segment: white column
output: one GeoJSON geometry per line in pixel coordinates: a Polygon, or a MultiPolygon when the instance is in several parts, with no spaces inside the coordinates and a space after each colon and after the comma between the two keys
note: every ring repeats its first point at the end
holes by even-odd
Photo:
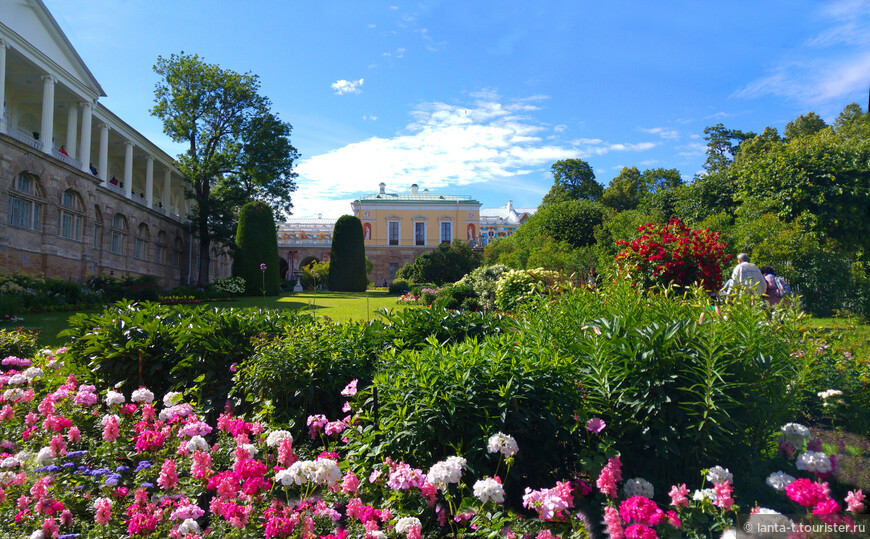
{"type": "Polygon", "coordinates": [[[133,142],[128,140],[125,143],[125,155],[123,179],[124,183],[124,190],[126,198],[132,198],[132,171],[133,149],[133,142]]]}
{"type": "Polygon", "coordinates": [[[55,86],[56,80],[52,75],[43,75],[42,78],[44,82],[42,104],[41,132],[40,133],[42,148],[45,153],[51,154],[52,152],[54,101],[55,86]]]}
{"type": "Polygon", "coordinates": [[[150,155],[146,157],[146,180],[145,195],[147,207],[151,209],[153,202],[153,166],[154,158],[150,155]]]}
{"type": "Polygon", "coordinates": [[[2,39],[0,39],[0,132],[7,132],[6,117],[5,119],[6,109],[5,83],[6,77],[6,55],[7,43],[2,39]]]}
{"type": "Polygon", "coordinates": [[[100,140],[99,155],[98,174],[101,180],[102,180],[101,185],[107,185],[108,175],[108,141],[109,129],[108,125],[104,123],[100,125],[100,140]]]}
{"type": "Polygon", "coordinates": [[[166,168],[164,172],[162,198],[163,210],[166,215],[169,215],[170,211],[170,203],[171,199],[170,195],[171,181],[171,172],[169,168],[166,168]]]}
{"type": "Polygon", "coordinates": [[[78,119],[78,108],[76,103],[74,102],[68,104],[69,109],[68,113],[67,134],[65,148],[66,151],[70,157],[74,158],[76,157],[77,139],[77,133],[78,127],[77,123],[78,119]]]}
{"type": "Polygon", "coordinates": [[[82,164],[82,170],[90,175],[91,134],[92,126],[92,110],[90,101],[81,103],[82,113],[82,118],[80,143],[80,160],[82,164]]]}

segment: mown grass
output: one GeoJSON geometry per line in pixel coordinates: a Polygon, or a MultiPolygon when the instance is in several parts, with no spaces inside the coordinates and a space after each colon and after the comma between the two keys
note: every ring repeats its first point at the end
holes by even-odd
{"type": "MultiPolygon", "coordinates": [[[[276,309],[306,310],[318,316],[327,316],[336,321],[355,320],[369,320],[377,317],[376,311],[381,308],[392,309],[406,308],[404,304],[396,303],[396,296],[383,291],[352,292],[306,291],[300,293],[261,297],[242,297],[229,301],[209,302],[205,301],[199,304],[222,308],[243,308],[248,307],[276,309]]],[[[68,320],[75,312],[52,312],[24,314],[22,323],[16,324],[27,329],[35,329],[40,332],[39,339],[40,345],[53,347],[63,345],[63,340],[58,337],[58,333],[68,327],[68,320]]],[[[79,312],[93,313],[99,310],[93,309],[79,312]]]]}

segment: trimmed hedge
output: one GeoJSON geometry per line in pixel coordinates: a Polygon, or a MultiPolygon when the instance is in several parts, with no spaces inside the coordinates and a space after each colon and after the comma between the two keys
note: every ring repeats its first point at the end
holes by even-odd
{"type": "Polygon", "coordinates": [[[337,220],[334,230],[330,256],[330,269],[328,281],[328,290],[335,291],[363,292],[367,289],[368,280],[366,274],[364,239],[361,221],[356,216],[344,215],[337,220]]]}
{"type": "Polygon", "coordinates": [[[236,239],[237,251],[233,261],[232,272],[233,277],[242,277],[246,282],[245,291],[248,295],[266,294],[271,296],[278,295],[280,290],[279,279],[279,258],[277,244],[276,226],[271,207],[261,200],[246,204],[240,211],[236,239]],[[261,263],[266,265],[265,271],[261,271],[261,263]]]}

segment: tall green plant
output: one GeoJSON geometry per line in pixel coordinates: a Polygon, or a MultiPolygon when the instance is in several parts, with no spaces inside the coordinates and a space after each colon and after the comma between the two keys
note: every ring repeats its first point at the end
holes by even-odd
{"type": "Polygon", "coordinates": [[[330,257],[330,271],[328,277],[328,288],[332,291],[351,291],[362,292],[366,290],[368,283],[366,265],[364,239],[361,221],[356,216],[344,215],[338,219],[334,229],[330,257]]]}
{"type": "Polygon", "coordinates": [[[246,291],[247,295],[257,295],[261,294],[273,296],[279,294],[279,266],[276,229],[272,208],[264,202],[258,201],[246,204],[240,212],[235,241],[237,250],[233,260],[232,275],[245,279],[246,291]],[[265,270],[260,269],[265,263],[265,270]]]}

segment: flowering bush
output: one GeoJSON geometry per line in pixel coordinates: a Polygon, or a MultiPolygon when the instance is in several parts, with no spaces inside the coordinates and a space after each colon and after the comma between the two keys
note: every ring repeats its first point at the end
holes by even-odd
{"type": "Polygon", "coordinates": [[[564,283],[564,278],[559,272],[538,268],[526,270],[512,270],[502,273],[496,284],[495,295],[496,306],[503,311],[511,311],[519,304],[526,302],[533,298],[556,294],[564,283]]]}
{"type": "Polygon", "coordinates": [[[704,230],[693,230],[677,219],[672,219],[665,225],[650,223],[638,227],[639,237],[630,242],[626,241],[616,241],[624,248],[616,257],[617,267],[634,282],[646,288],[657,285],[663,287],[672,283],[683,286],[698,284],[712,292],[718,291],[722,285],[722,266],[727,263],[730,256],[724,253],[725,243],[719,242],[719,234],[704,230]]]}

